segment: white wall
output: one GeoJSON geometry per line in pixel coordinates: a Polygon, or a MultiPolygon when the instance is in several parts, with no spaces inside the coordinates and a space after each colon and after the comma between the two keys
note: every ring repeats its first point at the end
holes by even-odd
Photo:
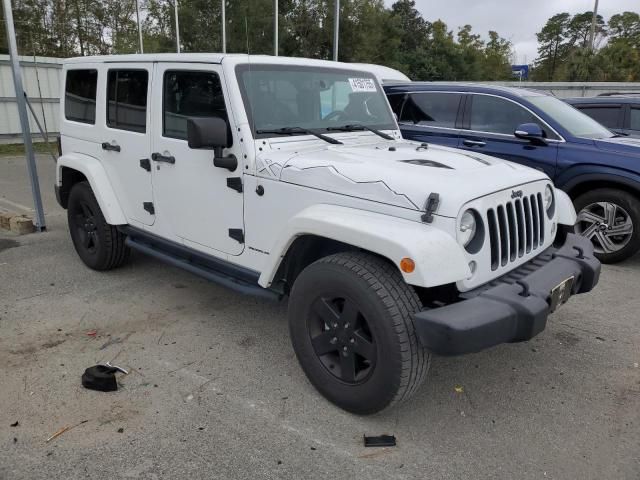
{"type": "MultiPolygon", "coordinates": [[[[46,128],[48,132],[57,133],[59,129],[58,124],[60,87],[62,59],[43,57],[32,57],[20,56],[23,84],[28,97],[43,128],[46,120],[46,128]]],[[[11,68],[8,55],[0,55],[0,143],[13,142],[19,142],[22,138],[11,68]]],[[[35,138],[39,138],[40,134],[37,125],[29,112],[31,130],[35,138]]]]}

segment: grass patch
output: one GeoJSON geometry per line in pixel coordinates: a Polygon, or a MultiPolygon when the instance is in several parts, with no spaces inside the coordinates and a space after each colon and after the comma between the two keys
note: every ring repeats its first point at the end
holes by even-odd
{"type": "MultiPolygon", "coordinates": [[[[0,144],[0,156],[17,156],[24,155],[24,145],[20,143],[21,144],[0,144]]],[[[55,151],[57,147],[53,144],[50,143],[48,148],[46,142],[34,142],[33,145],[35,153],[43,153],[47,154],[51,151],[55,151]]]]}

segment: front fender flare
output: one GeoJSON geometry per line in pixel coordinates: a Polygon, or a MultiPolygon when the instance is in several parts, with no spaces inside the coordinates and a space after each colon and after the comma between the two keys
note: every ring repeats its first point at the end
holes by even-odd
{"type": "Polygon", "coordinates": [[[415,270],[411,273],[401,273],[408,284],[423,287],[431,287],[455,282],[469,277],[471,273],[467,261],[460,245],[449,235],[441,230],[425,224],[396,217],[341,206],[321,204],[306,208],[290,219],[284,227],[273,248],[258,283],[265,288],[270,285],[281,262],[294,240],[301,235],[313,235],[330,239],[370,251],[386,258],[398,267],[401,258],[408,257],[415,261],[415,270]]]}
{"type": "Polygon", "coordinates": [[[62,187],[62,169],[65,167],[75,170],[83,174],[89,183],[107,223],[114,225],[122,225],[128,223],[126,218],[108,178],[105,170],[100,161],[93,157],[87,155],[75,153],[69,153],[58,158],[57,163],[57,185],[62,187]]]}
{"type": "Polygon", "coordinates": [[[571,226],[575,225],[577,218],[576,212],[570,197],[563,191],[555,188],[555,199],[557,211],[557,220],[559,224],[571,226]]]}

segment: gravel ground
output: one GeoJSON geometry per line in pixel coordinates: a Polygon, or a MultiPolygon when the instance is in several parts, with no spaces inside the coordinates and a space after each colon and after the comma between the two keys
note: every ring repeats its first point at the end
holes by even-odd
{"type": "MultiPolygon", "coordinates": [[[[109,478],[304,479],[308,478],[567,479],[640,479],[640,298],[640,257],[619,265],[605,267],[597,291],[573,299],[552,317],[546,330],[531,342],[500,346],[476,355],[434,359],[428,382],[408,404],[374,417],[355,417],[334,407],[316,393],[297,364],[287,335],[286,306],[245,297],[138,254],[126,267],[103,274],[88,270],[75,254],[67,232],[65,212],[56,205],[53,193],[53,163],[45,155],[38,158],[49,231],[20,237],[0,232],[0,479],[109,478]],[[101,393],[82,389],[79,377],[87,366],[110,360],[131,370],[117,392],[101,393]],[[399,442],[396,448],[363,449],[362,435],[395,434],[399,442]],[[47,444],[47,438],[64,426],[74,427],[47,444]]],[[[0,208],[18,208],[31,203],[23,159],[0,157],[0,208]]]]}

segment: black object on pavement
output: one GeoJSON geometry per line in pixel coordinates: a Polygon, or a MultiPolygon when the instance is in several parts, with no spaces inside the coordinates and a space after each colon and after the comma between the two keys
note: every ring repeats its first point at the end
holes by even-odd
{"type": "Polygon", "coordinates": [[[82,385],[86,388],[105,392],[112,391],[116,391],[118,387],[115,376],[115,372],[119,371],[117,368],[103,365],[96,365],[86,369],[82,376],[82,385]]]}
{"type": "Polygon", "coordinates": [[[367,436],[365,434],[364,439],[364,447],[385,447],[396,446],[396,437],[393,435],[368,436],[367,436]]]}

